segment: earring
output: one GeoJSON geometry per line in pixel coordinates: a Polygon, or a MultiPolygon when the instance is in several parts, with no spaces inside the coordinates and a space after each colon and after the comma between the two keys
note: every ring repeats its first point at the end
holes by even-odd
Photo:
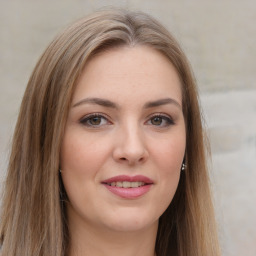
{"type": "Polygon", "coordinates": [[[186,165],[187,164],[183,163],[181,169],[183,171],[185,171],[186,167],[186,165]]]}

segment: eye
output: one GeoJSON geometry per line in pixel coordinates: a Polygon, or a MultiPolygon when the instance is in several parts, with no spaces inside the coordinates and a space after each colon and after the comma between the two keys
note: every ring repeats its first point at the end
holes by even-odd
{"type": "Polygon", "coordinates": [[[171,117],[170,117],[166,115],[161,114],[157,114],[155,115],[154,115],[148,120],[146,124],[155,126],[160,127],[167,127],[174,124],[174,122],[171,117]]]}
{"type": "Polygon", "coordinates": [[[95,113],[96,114],[91,114],[84,117],[80,120],[80,123],[86,126],[90,127],[95,128],[110,124],[110,122],[105,116],[101,114],[95,113]]]}

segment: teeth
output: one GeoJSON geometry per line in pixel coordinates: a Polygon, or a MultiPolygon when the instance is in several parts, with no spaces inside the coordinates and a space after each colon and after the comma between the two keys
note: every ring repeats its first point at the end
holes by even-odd
{"type": "Polygon", "coordinates": [[[140,181],[135,182],[123,181],[124,182],[120,181],[116,181],[118,182],[112,182],[107,185],[113,186],[125,188],[135,188],[145,185],[145,183],[140,181]]]}
{"type": "Polygon", "coordinates": [[[131,187],[131,182],[124,181],[123,184],[123,188],[127,188],[131,187]]]}
{"type": "Polygon", "coordinates": [[[131,184],[131,188],[132,186],[134,188],[139,186],[139,182],[132,182],[131,184]]]}
{"type": "Polygon", "coordinates": [[[123,187],[123,186],[122,182],[118,182],[120,181],[116,182],[116,186],[119,187],[123,187]]]}

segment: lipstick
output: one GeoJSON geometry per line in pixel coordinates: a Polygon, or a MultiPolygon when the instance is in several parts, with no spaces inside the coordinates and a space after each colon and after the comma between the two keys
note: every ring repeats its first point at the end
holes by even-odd
{"type": "Polygon", "coordinates": [[[106,180],[102,181],[102,183],[109,191],[118,196],[122,198],[131,199],[135,199],[140,197],[147,193],[150,189],[153,184],[153,181],[149,178],[145,176],[141,175],[131,176],[123,175],[119,175],[106,180]]]}

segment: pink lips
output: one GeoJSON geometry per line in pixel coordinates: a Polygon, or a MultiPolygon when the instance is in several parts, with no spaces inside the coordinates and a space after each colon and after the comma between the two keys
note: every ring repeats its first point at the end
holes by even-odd
{"type": "Polygon", "coordinates": [[[145,176],[139,175],[133,176],[119,175],[121,176],[116,176],[109,179],[103,181],[102,183],[109,191],[118,196],[122,198],[131,199],[135,199],[147,193],[150,189],[153,184],[152,180],[145,176]],[[117,182],[125,182],[123,181],[132,182],[142,182],[145,184],[139,187],[135,187],[123,188],[124,187],[111,186],[110,183],[117,182]]]}

